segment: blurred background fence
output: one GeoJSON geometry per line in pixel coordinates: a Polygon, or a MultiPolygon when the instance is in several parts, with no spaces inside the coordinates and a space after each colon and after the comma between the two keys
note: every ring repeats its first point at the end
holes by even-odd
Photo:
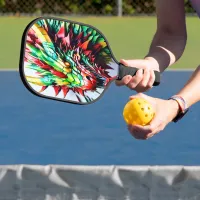
{"type": "MultiPolygon", "coordinates": [[[[155,13],[154,0],[0,0],[0,15],[102,15],[112,16],[131,15],[151,15],[155,13]]],[[[194,14],[194,11],[190,5],[189,1],[185,0],[185,9],[188,14],[194,14]]]]}

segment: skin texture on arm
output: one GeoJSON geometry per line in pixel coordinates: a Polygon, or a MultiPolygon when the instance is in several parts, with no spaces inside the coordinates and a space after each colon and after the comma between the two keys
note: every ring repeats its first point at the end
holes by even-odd
{"type": "Polygon", "coordinates": [[[157,29],[150,46],[149,51],[145,58],[146,59],[133,59],[129,60],[121,59],[121,63],[126,66],[135,67],[139,69],[134,77],[128,75],[124,77],[121,81],[116,81],[116,83],[119,87],[125,85],[130,88],[138,92],[144,92],[152,88],[155,79],[154,70],[162,72],[169,66],[179,59],[183,53],[186,45],[187,37],[184,6],[184,0],[156,0],[157,25],[157,29]]]}
{"type": "Polygon", "coordinates": [[[157,30],[152,41],[149,52],[147,56],[148,57],[152,57],[156,59],[159,63],[160,71],[162,72],[169,66],[176,62],[182,55],[184,51],[186,44],[187,38],[186,23],[185,19],[184,0],[156,0],[157,23],[157,30]]]}
{"type": "Polygon", "coordinates": [[[177,94],[178,95],[182,96],[185,100],[187,104],[188,108],[189,107],[196,103],[200,101],[200,67],[199,65],[192,75],[185,85],[177,94]]]}

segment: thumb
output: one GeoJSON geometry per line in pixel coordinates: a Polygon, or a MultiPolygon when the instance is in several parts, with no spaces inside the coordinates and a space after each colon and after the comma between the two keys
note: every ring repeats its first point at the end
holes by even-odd
{"type": "Polygon", "coordinates": [[[149,96],[143,93],[137,93],[137,94],[130,96],[129,99],[130,100],[137,98],[142,98],[152,105],[154,109],[156,109],[157,101],[157,99],[151,96],[149,96]]]}
{"type": "Polygon", "coordinates": [[[137,98],[143,98],[147,100],[147,98],[145,94],[141,93],[137,93],[137,94],[130,96],[129,99],[130,100],[137,98]]]}
{"type": "Polygon", "coordinates": [[[155,102],[155,98],[147,95],[143,93],[139,92],[141,93],[138,93],[129,97],[130,100],[140,97],[138,98],[142,98],[146,100],[147,102],[152,103],[154,104],[155,102]]]}
{"type": "Polygon", "coordinates": [[[126,66],[135,67],[141,68],[144,67],[144,60],[139,59],[135,60],[126,60],[122,59],[121,58],[120,63],[126,66]]]}

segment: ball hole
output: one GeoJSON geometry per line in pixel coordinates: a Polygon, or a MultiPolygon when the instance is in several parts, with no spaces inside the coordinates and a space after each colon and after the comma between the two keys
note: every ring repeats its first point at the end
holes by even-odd
{"type": "Polygon", "coordinates": [[[142,111],[144,111],[144,108],[141,108],[142,111]]]}
{"type": "Polygon", "coordinates": [[[147,113],[145,116],[146,117],[148,117],[147,113]]]}

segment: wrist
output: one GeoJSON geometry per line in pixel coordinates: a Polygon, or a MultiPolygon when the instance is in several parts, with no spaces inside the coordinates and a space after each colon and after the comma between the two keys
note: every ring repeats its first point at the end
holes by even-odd
{"type": "Polygon", "coordinates": [[[153,65],[153,69],[154,69],[159,72],[160,72],[159,64],[157,60],[155,58],[148,56],[150,57],[145,57],[144,60],[146,60],[150,61],[151,65],[152,67],[153,65]]]}
{"type": "Polygon", "coordinates": [[[172,120],[173,122],[177,122],[179,120],[187,113],[189,109],[188,110],[188,106],[186,102],[182,96],[178,95],[175,95],[171,97],[167,100],[170,101],[173,106],[174,106],[173,109],[174,118],[172,120]],[[174,103],[171,102],[175,101],[174,102],[174,103]],[[178,105],[178,109],[177,107],[178,105]]]}
{"type": "Polygon", "coordinates": [[[171,121],[177,116],[180,111],[180,107],[177,101],[173,100],[174,99],[169,99],[168,101],[170,105],[172,117],[171,121]]]}
{"type": "Polygon", "coordinates": [[[176,60],[174,54],[170,51],[164,47],[160,46],[156,46],[147,54],[149,55],[146,55],[147,58],[150,57],[157,61],[159,67],[159,71],[162,72],[168,67],[172,65],[176,60]]]}

